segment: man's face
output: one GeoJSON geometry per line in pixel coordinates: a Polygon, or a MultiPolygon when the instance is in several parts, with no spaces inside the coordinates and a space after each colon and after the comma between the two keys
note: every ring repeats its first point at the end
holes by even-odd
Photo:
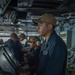
{"type": "Polygon", "coordinates": [[[11,38],[14,42],[18,40],[17,39],[13,37],[10,37],[10,40],[11,38]]]}
{"type": "Polygon", "coordinates": [[[23,41],[25,39],[21,37],[20,36],[20,41],[23,41]]]}
{"type": "Polygon", "coordinates": [[[35,48],[35,42],[30,42],[30,46],[31,48],[35,48]]]}
{"type": "Polygon", "coordinates": [[[46,36],[47,34],[50,30],[48,24],[44,23],[38,23],[38,31],[41,36],[46,36]]]}

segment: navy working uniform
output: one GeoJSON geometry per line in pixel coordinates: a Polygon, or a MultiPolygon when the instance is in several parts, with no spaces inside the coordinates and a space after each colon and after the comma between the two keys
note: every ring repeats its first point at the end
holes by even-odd
{"type": "Polygon", "coordinates": [[[21,43],[17,40],[15,43],[14,41],[10,39],[3,44],[6,46],[8,46],[11,52],[18,61],[21,62],[23,61],[23,52],[21,51],[22,47],[21,43]]]}
{"type": "Polygon", "coordinates": [[[29,65],[30,66],[38,64],[39,57],[40,49],[40,45],[36,50],[32,50],[32,51],[28,57],[28,61],[29,65]]]}
{"type": "Polygon", "coordinates": [[[38,75],[65,75],[66,64],[67,56],[67,48],[65,44],[62,40],[56,33],[55,31],[54,31],[49,38],[46,44],[45,41],[42,45],[39,57],[38,73],[38,75]]]}

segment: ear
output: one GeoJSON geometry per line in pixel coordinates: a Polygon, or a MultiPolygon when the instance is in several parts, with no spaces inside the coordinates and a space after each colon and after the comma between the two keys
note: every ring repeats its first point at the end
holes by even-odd
{"type": "Polygon", "coordinates": [[[53,27],[53,25],[51,24],[48,25],[49,30],[51,30],[53,27]]]}

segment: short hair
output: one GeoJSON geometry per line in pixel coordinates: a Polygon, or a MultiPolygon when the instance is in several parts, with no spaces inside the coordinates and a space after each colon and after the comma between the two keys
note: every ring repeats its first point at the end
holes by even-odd
{"type": "Polygon", "coordinates": [[[31,36],[29,39],[29,43],[30,42],[32,41],[33,42],[42,41],[38,38],[40,37],[35,36],[31,36]]]}
{"type": "Polygon", "coordinates": [[[18,37],[16,33],[11,33],[10,37],[18,39],[18,37]]]}

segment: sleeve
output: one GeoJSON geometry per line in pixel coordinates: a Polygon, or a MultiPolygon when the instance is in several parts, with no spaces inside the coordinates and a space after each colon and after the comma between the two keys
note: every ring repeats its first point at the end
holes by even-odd
{"type": "Polygon", "coordinates": [[[9,40],[3,43],[5,45],[3,46],[8,46],[9,40]]]}
{"type": "Polygon", "coordinates": [[[8,41],[4,42],[4,46],[7,46],[10,50],[13,49],[13,44],[12,40],[9,39],[8,41]]]}

